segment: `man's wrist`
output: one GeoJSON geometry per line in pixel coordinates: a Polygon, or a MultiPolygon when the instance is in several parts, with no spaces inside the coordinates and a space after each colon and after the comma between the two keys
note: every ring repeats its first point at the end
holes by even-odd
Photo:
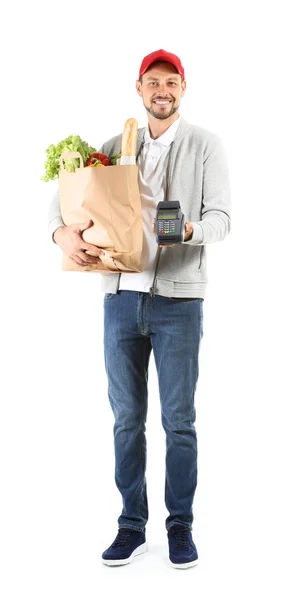
{"type": "Polygon", "coordinates": [[[58,231],[59,233],[59,237],[60,235],[60,234],[59,230],[63,230],[61,229],[65,228],[65,225],[61,226],[59,226],[54,232],[52,236],[54,242],[58,244],[57,239],[58,241],[58,231]]]}
{"type": "Polygon", "coordinates": [[[204,244],[202,227],[201,226],[201,222],[192,222],[192,230],[191,237],[184,241],[183,243],[191,245],[199,245],[204,244]]]}

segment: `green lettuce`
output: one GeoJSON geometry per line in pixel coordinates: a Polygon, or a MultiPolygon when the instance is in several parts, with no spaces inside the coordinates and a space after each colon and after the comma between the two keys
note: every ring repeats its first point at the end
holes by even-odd
{"type": "MultiPolygon", "coordinates": [[[[64,152],[78,151],[81,155],[85,164],[88,158],[93,153],[97,153],[96,149],[90,146],[78,136],[71,135],[56,145],[51,144],[46,150],[47,158],[45,162],[45,173],[40,179],[46,182],[58,178],[60,167],[60,155],[64,152]]],[[[64,159],[64,165],[66,170],[70,173],[75,172],[75,168],[80,167],[80,158],[73,158],[71,159],[64,159]]]]}

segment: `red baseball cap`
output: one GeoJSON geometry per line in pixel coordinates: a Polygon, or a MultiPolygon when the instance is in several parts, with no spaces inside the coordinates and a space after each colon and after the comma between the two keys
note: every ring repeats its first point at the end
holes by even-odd
{"type": "Polygon", "coordinates": [[[157,61],[165,61],[173,64],[182,77],[182,80],[184,80],[184,69],[178,56],[172,53],[170,53],[162,49],[153,52],[145,57],[142,62],[139,73],[139,79],[145,72],[149,68],[151,64],[157,61]]]}

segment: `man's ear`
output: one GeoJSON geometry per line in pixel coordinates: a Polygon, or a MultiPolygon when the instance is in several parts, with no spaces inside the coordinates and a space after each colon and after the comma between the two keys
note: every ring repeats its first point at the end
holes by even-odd
{"type": "Polygon", "coordinates": [[[142,96],[141,85],[140,81],[138,79],[136,82],[136,89],[139,96],[142,96]]]}
{"type": "Polygon", "coordinates": [[[186,81],[184,80],[181,85],[182,89],[181,96],[183,96],[186,90],[186,81]]]}

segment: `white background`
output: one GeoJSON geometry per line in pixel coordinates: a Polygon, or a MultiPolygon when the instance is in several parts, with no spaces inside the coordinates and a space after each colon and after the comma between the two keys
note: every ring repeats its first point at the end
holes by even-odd
{"type": "Polygon", "coordinates": [[[1,349],[1,562],[3,598],[96,600],[109,593],[112,598],[141,598],[152,592],[182,598],[200,594],[206,600],[273,598],[303,599],[303,337],[303,70],[303,36],[299,2],[201,2],[200,16],[193,2],[86,2],[15,2],[2,13],[1,182],[1,349]],[[199,551],[200,565],[182,572],[168,567],[164,496],[165,435],[161,425],[157,377],[152,353],[150,363],[148,420],[147,424],[149,521],[147,527],[148,553],[117,570],[101,565],[100,554],[115,538],[122,503],[114,482],[113,419],[107,396],[107,383],[103,360],[103,297],[98,274],[61,272],[61,251],[51,241],[47,231],[47,215],[54,184],[42,182],[46,148],[73,133],[99,148],[104,141],[121,132],[126,118],[137,117],[140,127],[146,125],[146,114],[134,85],[143,56],[161,47],[178,55],[184,64],[187,88],[179,110],[186,120],[217,133],[228,152],[232,195],[232,229],[228,239],[208,247],[209,286],[204,305],[204,334],[200,357],[200,376],[196,394],[199,476],[194,508],[193,537],[199,551]]]}

